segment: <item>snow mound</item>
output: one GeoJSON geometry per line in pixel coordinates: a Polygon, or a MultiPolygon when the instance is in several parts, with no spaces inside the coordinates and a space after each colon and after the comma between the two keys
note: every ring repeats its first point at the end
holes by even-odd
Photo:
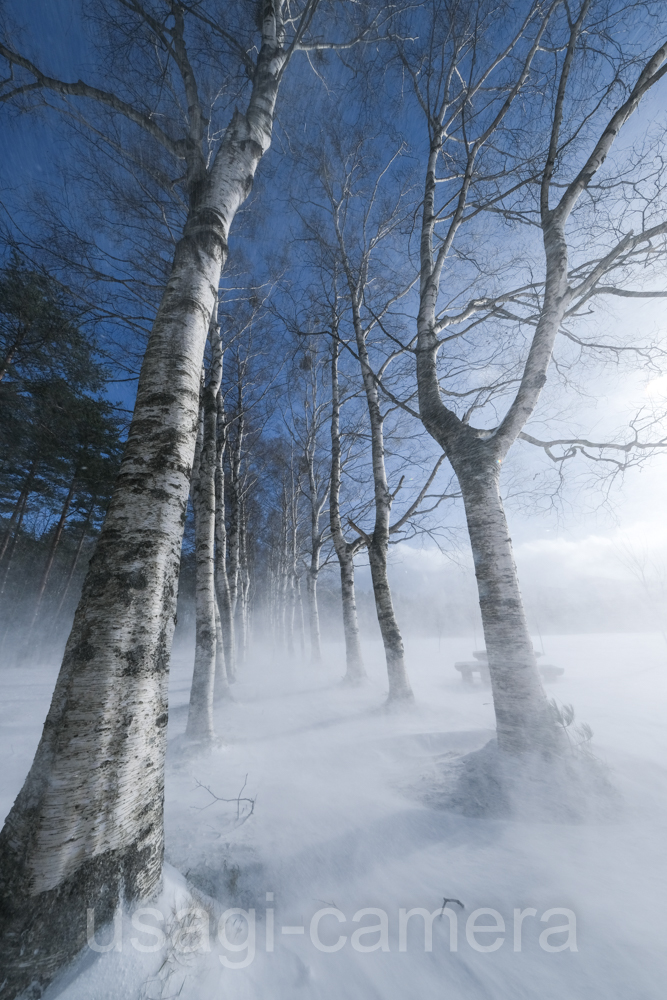
{"type": "Polygon", "coordinates": [[[511,755],[501,750],[494,738],[480,748],[457,758],[440,759],[440,781],[426,794],[430,803],[469,817],[506,819],[517,818],[529,821],[571,823],[609,821],[618,816],[622,806],[621,797],[612,785],[606,766],[591,753],[573,750],[560,755],[545,756],[540,754],[511,755]]]}

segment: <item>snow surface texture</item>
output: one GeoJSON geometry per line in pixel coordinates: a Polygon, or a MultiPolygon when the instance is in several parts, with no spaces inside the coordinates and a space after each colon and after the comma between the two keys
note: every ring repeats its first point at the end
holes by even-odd
{"type": "MultiPolygon", "coordinates": [[[[234,701],[217,708],[217,728],[225,743],[204,756],[188,752],[182,740],[192,664],[177,656],[172,673],[166,807],[166,868],[162,896],[148,904],[156,914],[118,914],[116,947],[105,953],[88,950],[48,988],[44,1000],[150,1000],[178,996],[184,1000],[284,1000],[300,997],[316,1000],[441,1000],[557,1000],[656,1000],[663,997],[667,973],[664,943],[665,831],[667,824],[667,647],[658,635],[545,636],[547,658],[567,671],[548,691],[594,728],[594,750],[620,794],[609,815],[582,823],[475,817],[454,809],[440,778],[469,767],[461,757],[485,746],[492,735],[493,715],[489,688],[465,689],[452,663],[470,657],[471,639],[407,642],[407,661],[417,701],[413,709],[386,713],[380,710],[386,686],[379,644],[364,646],[371,681],[360,690],[341,687],[342,648],[330,646],[323,666],[275,662],[270,650],[259,650],[234,687],[234,701]],[[445,897],[456,900],[434,919],[432,952],[425,950],[424,920],[414,915],[399,940],[399,908],[439,911],[445,897]],[[238,911],[223,918],[223,942],[216,936],[223,912],[255,909],[256,949],[246,947],[247,919],[238,911]],[[471,917],[477,927],[504,924],[506,929],[466,934],[466,921],[482,907],[497,912],[471,917]],[[515,950],[514,911],[531,909],[522,921],[520,950],[515,950]],[[387,934],[374,929],[384,918],[357,912],[369,907],[387,914],[387,934]],[[560,931],[540,940],[545,930],[573,922],[577,931],[560,931]],[[454,951],[450,934],[453,922],[459,931],[454,951]],[[167,936],[138,928],[152,924],[167,936]],[[546,916],[555,907],[572,913],[546,916]]],[[[31,762],[55,678],[56,668],[0,669],[0,710],[3,767],[0,776],[0,808],[5,816],[31,762]]],[[[98,945],[113,941],[109,927],[97,934],[98,945]]]]}

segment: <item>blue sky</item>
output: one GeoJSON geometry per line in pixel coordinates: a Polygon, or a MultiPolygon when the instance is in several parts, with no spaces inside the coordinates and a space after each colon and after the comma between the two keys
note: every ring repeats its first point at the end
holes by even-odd
{"type": "MultiPolygon", "coordinates": [[[[611,572],[601,539],[612,540],[625,531],[638,540],[659,547],[665,544],[662,527],[667,470],[666,459],[657,458],[649,469],[630,471],[606,508],[599,507],[600,497],[582,480],[565,488],[564,502],[539,514],[529,514],[519,505],[509,504],[512,531],[518,551],[540,553],[545,573],[554,572],[553,567],[570,565],[580,573],[582,559],[600,567],[601,572],[611,572]]],[[[89,42],[76,14],[78,3],[67,0],[12,0],[4,6],[26,25],[25,46],[49,71],[68,79],[93,76],[93,66],[89,42]]],[[[32,187],[60,183],[50,168],[55,160],[68,156],[66,141],[46,118],[36,120],[33,116],[5,116],[2,127],[5,137],[5,155],[0,166],[0,181],[5,202],[12,212],[22,204],[32,187]]],[[[589,436],[615,432],[639,406],[667,397],[667,387],[656,383],[650,397],[646,397],[646,376],[640,372],[631,377],[617,377],[610,371],[588,386],[591,398],[577,401],[576,421],[589,436]]],[[[621,329],[634,322],[640,335],[664,332],[663,306],[654,304],[624,309],[613,304],[600,318],[601,328],[609,332],[617,324],[621,329]]],[[[514,471],[528,481],[545,465],[543,456],[532,454],[520,444],[508,462],[508,479],[514,471]]],[[[630,144],[645,124],[664,109],[664,90],[654,93],[624,135],[622,141],[630,144]]],[[[273,149],[266,163],[261,165],[256,197],[264,195],[262,176],[278,166],[282,141],[279,125],[273,149]]],[[[120,383],[108,390],[111,398],[130,407],[135,383],[120,383]]],[[[278,111],[291,128],[288,112],[278,111]]]]}

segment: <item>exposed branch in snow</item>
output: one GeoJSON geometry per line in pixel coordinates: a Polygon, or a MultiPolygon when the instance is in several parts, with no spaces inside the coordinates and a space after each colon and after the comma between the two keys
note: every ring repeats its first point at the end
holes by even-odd
{"type": "Polygon", "coordinates": [[[248,774],[246,774],[243,785],[236,797],[228,798],[219,796],[214,793],[209,786],[202,783],[196,778],[196,787],[205,789],[212,797],[213,801],[202,807],[193,807],[200,811],[204,810],[215,804],[215,802],[236,803],[237,807],[237,812],[236,819],[240,821],[239,826],[247,821],[254,812],[256,798],[247,797],[243,795],[248,779],[248,774]],[[241,803],[249,803],[249,809],[247,813],[241,817],[241,803]]]}

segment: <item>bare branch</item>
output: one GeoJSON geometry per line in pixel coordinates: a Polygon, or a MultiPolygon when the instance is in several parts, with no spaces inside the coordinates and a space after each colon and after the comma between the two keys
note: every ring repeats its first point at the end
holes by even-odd
{"type": "MultiPolygon", "coordinates": [[[[185,152],[182,140],[174,140],[158,126],[151,116],[139,111],[131,105],[119,98],[114,94],[89,85],[80,80],[74,83],[69,83],[50,77],[43,73],[34,63],[0,43],[0,54],[12,65],[17,65],[28,71],[36,78],[34,86],[65,96],[82,97],[95,101],[119,113],[151,135],[176,158],[185,159],[185,152]]],[[[14,96],[14,92],[0,96],[1,102],[14,96]]]]}

